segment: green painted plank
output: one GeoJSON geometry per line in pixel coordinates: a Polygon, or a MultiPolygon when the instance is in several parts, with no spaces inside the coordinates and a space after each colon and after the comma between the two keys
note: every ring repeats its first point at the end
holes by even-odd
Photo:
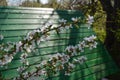
{"type": "MultiPolygon", "coordinates": [[[[21,30],[21,29],[34,29],[35,27],[40,27],[43,26],[43,24],[38,25],[38,24],[32,24],[32,25],[29,25],[29,24],[21,24],[20,26],[19,24],[13,25],[12,24],[10,25],[5,24],[5,25],[0,25],[0,28],[1,30],[5,30],[6,29],[7,30],[6,28],[9,28],[8,30],[11,30],[11,29],[14,30],[14,29],[20,29],[21,30]],[[4,28],[5,28],[5,29],[4,28]]],[[[82,24],[82,23],[79,26],[81,27],[79,29],[91,30],[91,29],[88,29],[88,24],[82,24]]],[[[53,24],[54,27],[57,27],[59,24],[53,24]]]]}
{"type": "MultiPolygon", "coordinates": [[[[76,36],[74,37],[80,37],[89,36],[93,34],[91,32],[91,34],[88,32],[84,32],[84,34],[81,34],[81,32],[71,33],[60,33],[60,35],[56,34],[56,31],[54,34],[50,33],[49,38],[52,38],[50,39],[54,38],[57,39],[58,37],[58,39],[63,37],[63,38],[67,37],[66,38],[73,36],[72,37],[76,36]],[[60,36],[60,37],[59,38],[59,36],[60,36]],[[56,37],[57,38],[55,38],[55,37],[56,37]]],[[[21,37],[26,36],[27,36],[27,33],[31,31],[27,30],[23,30],[25,31],[21,30],[23,31],[5,31],[0,33],[5,37],[18,37],[23,36],[21,37]]]]}
{"type": "Polygon", "coordinates": [[[52,15],[59,14],[61,15],[66,14],[64,15],[71,14],[82,15],[80,11],[69,11],[71,10],[67,11],[53,10],[39,10],[41,9],[37,10],[31,10],[23,9],[25,10],[17,9],[0,9],[0,12],[3,13],[10,13],[23,14],[54,14],[52,15]]]}
{"type": "MultiPolygon", "coordinates": [[[[33,24],[31,25],[27,24],[29,25],[24,24],[18,25],[20,24],[13,25],[9,25],[5,24],[7,25],[0,25],[0,30],[6,31],[11,30],[27,30],[40,28],[44,25],[43,24],[37,25],[39,24],[33,24]]],[[[79,30],[91,31],[89,30],[92,30],[87,28],[89,27],[83,24],[80,24],[80,26],[79,30]]],[[[53,24],[53,27],[58,27],[60,25],[58,24],[53,24]]]]}
{"type": "Polygon", "coordinates": [[[29,7],[18,7],[6,6],[0,6],[0,10],[7,10],[11,9],[18,10],[34,10],[32,11],[36,10],[34,11],[38,10],[47,11],[45,10],[49,11],[53,11],[54,10],[55,11],[66,12],[66,11],[71,13],[72,11],[72,13],[76,12],[80,12],[82,15],[82,12],[77,10],[56,10],[52,8],[35,8],[31,7],[33,8],[29,7]]]}
{"type": "Polygon", "coordinates": [[[19,10],[34,10],[32,11],[37,10],[42,10],[47,11],[45,10],[50,11],[54,11],[52,10],[56,11],[67,12],[65,11],[70,12],[81,12],[82,15],[82,12],[77,10],[56,10],[52,8],[35,8],[31,7],[33,8],[29,7],[18,7],[6,6],[0,6],[0,10],[6,10],[10,9],[19,10]]]}
{"type": "MultiPolygon", "coordinates": [[[[47,18],[46,20],[44,19],[0,19],[0,24],[42,24],[48,22],[47,18]]],[[[54,23],[58,23],[58,19],[53,19],[49,20],[50,22],[54,23]]]]}
{"type": "Polygon", "coordinates": [[[1,13],[0,11],[0,18],[3,19],[32,19],[30,18],[35,19],[50,19],[48,18],[56,19],[60,19],[64,18],[67,19],[71,19],[71,15],[73,17],[79,17],[80,15],[73,14],[69,14],[65,16],[64,15],[63,13],[61,18],[60,16],[62,15],[56,14],[55,15],[47,14],[43,13],[45,14],[22,14],[20,13],[21,14],[8,13],[10,14],[6,13],[1,13]]]}

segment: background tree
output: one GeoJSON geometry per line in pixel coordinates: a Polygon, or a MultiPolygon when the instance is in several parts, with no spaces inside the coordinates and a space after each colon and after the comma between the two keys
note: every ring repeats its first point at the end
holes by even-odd
{"type": "Polygon", "coordinates": [[[41,7],[42,5],[42,3],[38,0],[37,1],[33,0],[34,1],[28,0],[24,0],[26,1],[23,1],[21,5],[18,6],[27,7],[41,7]]]}
{"type": "Polygon", "coordinates": [[[42,6],[45,7],[57,9],[59,8],[59,2],[56,0],[48,0],[48,3],[42,6]]]}
{"type": "Polygon", "coordinates": [[[100,39],[104,40],[104,37],[105,39],[105,40],[104,43],[108,51],[112,56],[118,65],[120,66],[120,61],[119,63],[120,59],[120,0],[70,0],[69,1],[70,3],[67,2],[67,0],[64,2],[65,0],[64,0],[61,1],[65,3],[71,6],[71,9],[83,10],[81,11],[84,12],[85,15],[88,15],[89,14],[94,16],[95,17],[95,21],[96,21],[93,25],[93,26],[95,30],[95,31],[99,32],[100,39]],[[102,35],[103,33],[104,33],[104,35],[102,35]],[[100,32],[103,31],[102,33],[100,32]],[[105,35],[106,35],[106,39],[105,36],[105,35]],[[106,31],[104,31],[105,29],[106,31]],[[104,36],[103,38],[102,36],[103,36],[104,36]],[[99,29],[96,29],[97,28],[99,29]],[[106,34],[105,33],[106,32],[106,34]]]}
{"type": "Polygon", "coordinates": [[[7,6],[7,1],[5,0],[0,0],[0,6],[7,6]]]}
{"type": "Polygon", "coordinates": [[[114,60],[116,60],[117,63],[120,67],[120,61],[119,63],[120,59],[120,0],[100,0],[101,3],[104,11],[105,11],[107,16],[106,19],[107,20],[106,23],[106,36],[105,43],[106,47],[111,55],[113,56],[114,60]]]}

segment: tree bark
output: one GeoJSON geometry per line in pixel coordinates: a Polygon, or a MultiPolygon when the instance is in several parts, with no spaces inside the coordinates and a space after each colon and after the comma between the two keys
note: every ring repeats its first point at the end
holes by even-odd
{"type": "Polygon", "coordinates": [[[117,19],[118,14],[117,13],[118,9],[120,9],[120,0],[113,0],[114,2],[114,6],[111,2],[111,0],[100,0],[101,3],[104,11],[105,11],[107,15],[106,24],[106,36],[105,43],[104,43],[108,51],[115,61],[118,66],[120,66],[120,43],[116,37],[116,33],[115,33],[119,28],[120,30],[120,27],[116,21],[118,18],[117,19]]]}

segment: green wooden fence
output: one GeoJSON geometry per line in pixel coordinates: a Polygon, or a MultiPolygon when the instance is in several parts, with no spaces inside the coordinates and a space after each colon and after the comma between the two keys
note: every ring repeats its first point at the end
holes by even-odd
{"type": "MultiPolygon", "coordinates": [[[[5,43],[9,41],[13,42],[17,42],[28,33],[28,32],[37,28],[39,28],[44,24],[50,21],[53,22],[54,26],[57,26],[58,24],[58,20],[63,18],[69,21],[70,21],[72,17],[83,17],[83,15],[80,11],[64,10],[57,10],[45,8],[31,8],[11,7],[0,7],[0,34],[4,35],[4,40],[2,41],[0,41],[0,43],[5,43]]],[[[86,55],[88,59],[87,60],[84,64],[80,65],[77,65],[77,66],[73,71],[70,76],[66,76],[62,74],[61,74],[57,76],[53,76],[49,79],[48,77],[48,80],[98,80],[108,75],[110,75],[118,71],[118,69],[109,55],[103,45],[99,42],[97,48],[93,49],[94,50],[85,49],[85,52],[80,54],[79,56],[82,55],[86,55]]],[[[88,24],[79,24],[80,28],[75,28],[68,30],[63,31],[59,36],[55,31],[51,31],[51,34],[49,38],[49,41],[41,42],[40,46],[35,49],[37,49],[36,52],[30,54],[28,58],[29,62],[30,60],[30,65],[32,65],[31,70],[33,70],[35,65],[39,64],[39,62],[35,64],[33,63],[39,60],[41,60],[49,58],[50,55],[52,55],[57,52],[62,52],[68,44],[69,45],[74,45],[84,38],[84,37],[89,36],[96,33],[91,29],[88,29],[88,24]]],[[[15,57],[13,61],[10,64],[9,63],[7,68],[3,67],[0,68],[0,70],[1,74],[4,79],[9,79],[14,77],[18,75],[16,69],[21,65],[19,57],[21,53],[18,53],[15,57]]],[[[37,79],[35,80],[39,80],[41,79],[37,79]]]]}

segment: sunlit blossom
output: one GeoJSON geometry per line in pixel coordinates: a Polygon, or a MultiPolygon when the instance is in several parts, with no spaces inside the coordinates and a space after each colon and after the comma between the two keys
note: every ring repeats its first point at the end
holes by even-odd
{"type": "Polygon", "coordinates": [[[78,17],[75,17],[71,18],[72,21],[76,22],[80,19],[78,17]]]}
{"type": "Polygon", "coordinates": [[[87,23],[91,25],[94,21],[94,17],[89,15],[88,14],[87,23]]]}
{"type": "Polygon", "coordinates": [[[16,52],[19,52],[20,51],[20,47],[21,47],[23,43],[20,41],[17,43],[16,44],[16,52]]]}
{"type": "Polygon", "coordinates": [[[4,38],[4,37],[1,33],[0,35],[0,40],[3,40],[4,38]]]}
{"type": "Polygon", "coordinates": [[[64,25],[67,21],[68,20],[62,19],[59,20],[60,23],[64,23],[64,25]]]}

